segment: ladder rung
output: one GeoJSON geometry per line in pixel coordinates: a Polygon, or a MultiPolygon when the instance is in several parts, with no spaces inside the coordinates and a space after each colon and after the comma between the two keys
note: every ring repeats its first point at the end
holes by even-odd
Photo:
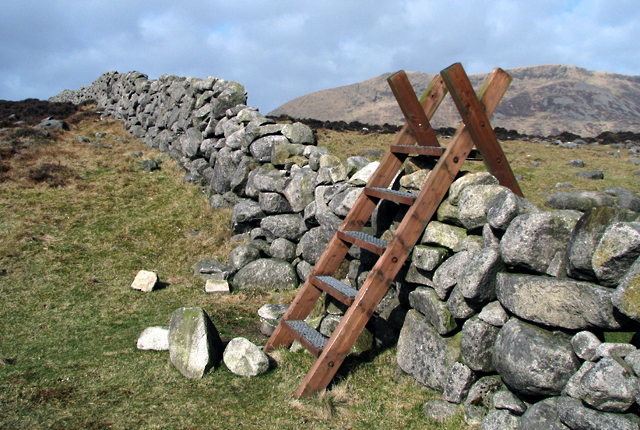
{"type": "Polygon", "coordinates": [[[358,291],[330,276],[319,276],[317,277],[312,277],[311,281],[316,286],[321,289],[347,306],[351,306],[358,291]]]}
{"type": "Polygon", "coordinates": [[[415,201],[418,196],[416,194],[383,188],[365,188],[364,193],[369,196],[374,197],[381,198],[403,204],[408,205],[412,205],[415,201]]]}
{"type": "Polygon", "coordinates": [[[384,254],[388,243],[382,240],[358,231],[342,231],[338,230],[336,233],[338,237],[342,240],[380,255],[384,254]]]}
{"type": "Polygon", "coordinates": [[[287,320],[282,322],[284,323],[284,327],[288,328],[291,335],[316,357],[318,358],[327,342],[326,338],[304,321],[298,320],[287,320]]]}
{"type": "MultiPolygon", "coordinates": [[[[434,147],[414,145],[393,145],[390,147],[390,151],[397,154],[407,154],[422,155],[439,157],[442,156],[446,148],[442,147],[434,147]]],[[[479,161],[483,159],[481,154],[477,149],[472,149],[466,159],[466,160],[479,161]]]]}

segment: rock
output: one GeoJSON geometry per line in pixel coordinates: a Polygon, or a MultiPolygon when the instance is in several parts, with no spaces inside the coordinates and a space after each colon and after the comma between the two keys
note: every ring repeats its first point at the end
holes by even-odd
{"type": "Polygon", "coordinates": [[[334,234],[332,231],[323,227],[316,227],[309,230],[299,241],[296,253],[303,258],[303,260],[312,265],[316,264],[322,255],[328,245],[334,234]]]}
{"type": "Polygon", "coordinates": [[[520,422],[519,430],[573,430],[561,423],[558,417],[558,397],[551,397],[534,404],[522,415],[520,422]]]}
{"type": "Polygon", "coordinates": [[[461,363],[457,362],[452,366],[443,394],[444,399],[452,403],[461,403],[467,396],[470,388],[477,379],[475,373],[468,367],[461,363]]]}
{"type": "Polygon", "coordinates": [[[618,357],[623,358],[627,355],[637,350],[636,346],[628,343],[618,343],[602,342],[596,349],[594,357],[594,361],[601,359],[599,358],[608,357],[614,355],[618,357]]]}
{"type": "Polygon", "coordinates": [[[424,413],[426,418],[432,420],[439,422],[445,422],[453,418],[457,413],[459,409],[459,405],[442,400],[431,400],[426,403],[423,408],[424,413]]]}
{"type": "Polygon", "coordinates": [[[570,236],[569,245],[567,249],[567,271],[570,277],[583,280],[595,281],[596,277],[592,267],[592,257],[604,233],[608,226],[617,221],[633,221],[635,217],[628,211],[616,208],[599,207],[588,210],[579,220],[570,236]]]}
{"type": "Polygon", "coordinates": [[[427,271],[434,271],[447,257],[449,253],[445,248],[420,245],[416,245],[413,249],[411,262],[419,269],[427,271]]]}
{"type": "Polygon", "coordinates": [[[266,215],[260,207],[259,203],[252,200],[244,200],[233,206],[231,225],[233,231],[241,233],[249,230],[262,220],[266,215]]]}
{"type": "Polygon", "coordinates": [[[137,349],[142,350],[151,350],[162,351],[169,350],[169,331],[168,327],[160,327],[156,326],[147,328],[142,332],[137,341],[137,349]]]}
{"type": "Polygon", "coordinates": [[[485,248],[475,254],[458,279],[458,285],[463,296],[469,300],[478,303],[483,303],[496,299],[495,295],[496,277],[497,273],[505,269],[499,251],[493,248],[485,248]]]}
{"type": "Polygon", "coordinates": [[[557,253],[563,255],[566,251],[571,233],[581,215],[578,211],[552,211],[550,212],[542,212],[520,215],[513,220],[501,240],[500,248],[503,260],[508,265],[516,266],[535,271],[542,274],[546,273],[557,253]]]}
{"type": "Polygon", "coordinates": [[[596,169],[592,171],[585,171],[577,172],[576,175],[583,178],[588,179],[604,179],[604,175],[602,171],[596,169]]]}
{"type": "Polygon", "coordinates": [[[265,304],[257,311],[261,321],[261,326],[260,331],[266,336],[271,336],[273,332],[279,323],[282,317],[287,310],[290,305],[282,304],[265,304]]]}
{"type": "Polygon", "coordinates": [[[579,369],[579,362],[574,353],[568,336],[560,332],[551,332],[512,317],[500,330],[494,346],[494,366],[504,382],[511,390],[518,394],[529,395],[559,395],[570,377],[579,369]]]}
{"type": "Polygon", "coordinates": [[[211,294],[229,294],[230,292],[229,284],[226,280],[222,280],[208,279],[205,284],[205,292],[211,294]]]}
{"type": "Polygon", "coordinates": [[[461,222],[467,230],[473,230],[482,227],[487,221],[487,210],[490,202],[497,196],[508,188],[498,185],[471,185],[464,188],[460,195],[458,203],[458,215],[461,222]]]}
{"type": "Polygon", "coordinates": [[[596,354],[596,350],[602,342],[598,338],[596,335],[588,331],[581,331],[573,336],[571,340],[572,345],[577,356],[582,359],[590,361],[594,359],[596,354]]]}
{"type": "Polygon", "coordinates": [[[304,220],[300,214],[281,214],[279,215],[273,215],[263,218],[260,223],[260,229],[261,227],[269,239],[282,238],[297,242],[304,235],[307,230],[307,227],[304,220]]]}
{"type": "Polygon", "coordinates": [[[481,427],[482,430],[508,430],[512,429],[514,430],[518,429],[518,426],[520,421],[518,417],[510,413],[506,410],[496,410],[488,415],[482,420],[481,427]]]}
{"type": "Polygon", "coordinates": [[[451,313],[452,316],[457,319],[467,319],[478,313],[483,305],[466,300],[462,294],[461,289],[456,285],[451,292],[447,301],[447,307],[451,313]]]}
{"type": "Polygon", "coordinates": [[[636,376],[640,376],[640,350],[637,350],[630,353],[624,358],[626,363],[632,368],[636,376]]]}
{"type": "Polygon", "coordinates": [[[585,166],[585,164],[583,160],[579,159],[575,159],[568,162],[567,164],[573,167],[584,168],[585,166]]]}
{"type": "Polygon", "coordinates": [[[495,301],[488,304],[482,308],[482,310],[478,316],[480,320],[497,327],[501,327],[508,321],[509,317],[501,305],[499,301],[495,301]]]}
{"type": "Polygon", "coordinates": [[[640,323],[640,259],[637,259],[631,266],[623,279],[614,292],[612,298],[613,305],[623,314],[635,321],[640,323]]]}
{"type": "Polygon", "coordinates": [[[599,412],[584,406],[579,400],[568,397],[560,397],[557,401],[557,410],[559,420],[571,428],[577,430],[638,430],[640,427],[636,416],[599,412]]]}
{"type": "Polygon", "coordinates": [[[465,421],[471,425],[479,425],[488,414],[495,410],[493,402],[493,397],[494,393],[504,388],[504,385],[498,376],[485,376],[477,381],[471,388],[467,397],[464,403],[465,409],[465,421]]]}
{"type": "Polygon", "coordinates": [[[216,328],[202,308],[194,307],[184,307],[177,310],[172,314],[169,327],[169,346],[170,360],[182,375],[190,379],[200,379],[211,368],[217,365],[222,357],[223,345],[216,328]]]}
{"type": "Polygon", "coordinates": [[[420,243],[426,245],[434,245],[447,248],[451,250],[457,247],[460,242],[467,236],[466,230],[462,228],[453,226],[436,221],[431,221],[427,226],[421,239],[420,243]]]}
{"type": "Polygon", "coordinates": [[[610,225],[605,231],[593,255],[592,262],[592,267],[599,282],[603,285],[613,287],[617,286],[622,280],[633,263],[640,255],[640,222],[617,222],[610,225]]]}
{"type": "MultiPolygon", "coordinates": [[[[352,347],[349,352],[349,354],[359,355],[372,349],[374,341],[374,335],[366,328],[364,328],[352,347]]],[[[321,334],[330,338],[334,331],[337,327],[342,319],[342,315],[328,314],[322,320],[318,329],[321,334]]]]}
{"type": "Polygon", "coordinates": [[[295,289],[298,285],[298,278],[295,268],[289,263],[281,260],[271,259],[259,259],[248,264],[238,271],[233,280],[233,287],[238,290],[249,289],[278,290],[295,289]]]}
{"type": "Polygon", "coordinates": [[[289,203],[293,212],[301,212],[310,203],[315,200],[314,192],[316,179],[317,175],[314,171],[307,167],[308,168],[301,168],[291,175],[291,180],[283,192],[289,203]]]}
{"type": "Polygon", "coordinates": [[[460,340],[460,348],[463,361],[470,369],[479,372],[491,372],[495,371],[493,363],[493,348],[500,328],[486,323],[476,317],[472,317],[465,322],[462,328],[460,340]]]}
{"type": "Polygon", "coordinates": [[[291,124],[285,124],[282,130],[282,134],[290,141],[295,144],[312,145],[316,145],[316,138],[314,133],[312,129],[306,125],[298,122],[291,124]]]}
{"type": "Polygon", "coordinates": [[[432,325],[439,334],[444,335],[452,331],[457,327],[457,323],[446,306],[446,302],[441,301],[433,289],[426,287],[420,287],[408,294],[411,307],[419,312],[426,317],[427,321],[432,325]]]}
{"type": "Polygon", "coordinates": [[[223,360],[228,369],[233,373],[239,376],[250,377],[257,376],[266,372],[269,368],[269,358],[261,349],[247,339],[238,336],[230,341],[224,351],[223,360]]]}
{"type": "Polygon", "coordinates": [[[449,293],[458,282],[458,280],[465,268],[472,258],[473,254],[468,251],[463,251],[453,255],[442,263],[434,273],[432,279],[436,293],[441,300],[446,300],[449,295],[449,293]]]}
{"type": "Polygon", "coordinates": [[[549,196],[545,202],[545,206],[556,209],[576,210],[585,212],[594,207],[607,206],[614,206],[614,199],[602,192],[576,191],[572,191],[570,192],[558,192],[549,196]]]}
{"type": "Polygon", "coordinates": [[[580,382],[580,398],[589,405],[601,411],[612,412],[624,412],[633,404],[639,391],[638,384],[638,379],[634,374],[632,370],[623,359],[614,355],[612,356],[603,358],[584,374],[580,382]]]}
{"type": "Polygon", "coordinates": [[[140,270],[136,276],[132,284],[131,283],[131,288],[145,292],[150,292],[157,286],[158,279],[157,275],[153,272],[142,270],[140,270]]]}
{"type": "Polygon", "coordinates": [[[286,239],[282,238],[277,238],[271,243],[270,250],[270,257],[286,261],[291,262],[296,258],[296,244],[286,239]]]}
{"type": "Polygon", "coordinates": [[[279,135],[267,135],[257,139],[249,145],[249,151],[256,161],[263,163],[271,163],[273,148],[277,146],[290,143],[285,136],[279,135]]]}
{"type": "Polygon", "coordinates": [[[381,162],[371,162],[351,176],[348,182],[350,186],[358,186],[358,187],[366,185],[375,172],[381,162]]]}
{"type": "Polygon", "coordinates": [[[414,193],[422,189],[423,186],[432,171],[426,169],[422,169],[417,171],[410,174],[403,175],[400,179],[400,186],[414,193]]]}
{"type": "Polygon", "coordinates": [[[625,325],[615,313],[611,300],[613,290],[594,284],[572,280],[568,278],[555,278],[527,275],[514,275],[500,272],[497,277],[497,284],[496,291],[498,299],[505,309],[523,319],[555,327],[581,330],[595,328],[614,330],[621,329],[625,325]]]}
{"type": "Polygon", "coordinates": [[[487,223],[493,228],[501,231],[505,231],[511,222],[516,216],[540,211],[534,204],[523,198],[515,194],[511,190],[507,189],[502,191],[493,199],[487,204],[486,211],[487,223]]]}
{"type": "Polygon", "coordinates": [[[457,206],[461,193],[467,186],[474,185],[498,185],[499,183],[495,177],[486,172],[479,172],[481,173],[468,174],[463,176],[452,183],[449,190],[449,196],[448,200],[451,205],[457,206]]]}
{"type": "Polygon", "coordinates": [[[460,357],[459,342],[457,336],[446,338],[440,336],[423,315],[413,309],[407,313],[398,341],[397,350],[397,361],[402,370],[411,375],[420,383],[441,392],[444,390],[450,370],[460,357]]]}
{"type": "Polygon", "coordinates": [[[259,195],[259,207],[264,213],[269,215],[274,214],[280,214],[289,213],[293,212],[291,205],[286,197],[278,193],[262,192],[259,195]]]}
{"type": "Polygon", "coordinates": [[[580,390],[580,383],[584,374],[592,368],[596,363],[589,361],[585,361],[577,372],[573,374],[565,386],[562,392],[562,396],[569,396],[574,398],[579,399],[581,395],[580,390]]]}
{"type": "Polygon", "coordinates": [[[48,118],[41,121],[36,127],[37,128],[49,130],[68,130],[69,128],[68,124],[62,120],[56,120],[48,118]]]}
{"type": "Polygon", "coordinates": [[[197,263],[192,267],[194,271],[194,276],[199,276],[205,281],[209,279],[220,280],[227,280],[234,273],[234,269],[230,266],[220,263],[215,258],[204,258],[197,263]]]}
{"type": "Polygon", "coordinates": [[[333,155],[325,154],[320,157],[320,167],[318,171],[319,177],[324,174],[328,178],[329,183],[333,184],[344,181],[348,180],[347,174],[346,167],[339,158],[333,155]]]}
{"type": "Polygon", "coordinates": [[[493,397],[494,407],[497,409],[509,410],[508,411],[515,415],[520,416],[525,413],[527,409],[527,405],[523,401],[510,391],[505,389],[495,393],[493,397]]]}
{"type": "Polygon", "coordinates": [[[238,246],[232,250],[229,256],[229,263],[232,268],[237,271],[251,262],[256,260],[262,257],[262,253],[259,247],[255,245],[251,243],[243,244],[238,246]]]}
{"type": "Polygon", "coordinates": [[[150,172],[161,169],[160,168],[159,163],[154,159],[146,159],[148,160],[143,160],[141,163],[141,169],[145,171],[150,172]]]}

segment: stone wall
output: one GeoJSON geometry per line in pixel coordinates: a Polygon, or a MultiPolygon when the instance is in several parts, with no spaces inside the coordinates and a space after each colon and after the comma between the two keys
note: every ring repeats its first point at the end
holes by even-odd
{"type": "MultiPolygon", "coordinates": [[[[617,188],[609,190],[611,205],[571,210],[543,211],[503,187],[489,173],[462,175],[451,187],[447,197],[375,313],[356,351],[396,344],[399,367],[422,384],[443,393],[444,400],[426,404],[426,415],[441,417],[463,403],[467,421],[489,428],[638,428],[640,355],[634,339],[620,343],[605,342],[605,332],[635,332],[640,318],[640,214],[618,204],[621,193],[634,203],[639,198],[617,188]]],[[[122,120],[133,134],[176,159],[185,171],[185,180],[203,188],[212,208],[233,207],[232,228],[247,241],[233,250],[226,265],[211,259],[197,263],[193,269],[203,277],[230,281],[234,289],[256,288],[279,289],[296,287],[306,278],[377,165],[362,157],[352,157],[344,163],[316,144],[313,132],[305,124],[276,124],[246,104],[246,92],[240,84],[210,77],[205,80],[164,76],[152,81],[142,74],[108,72],[88,87],[62,93],[51,100],[80,102],[94,98],[105,114],[122,120]]],[[[407,208],[390,202],[381,202],[364,231],[384,240],[391,237],[407,208]]],[[[376,260],[373,255],[353,247],[344,263],[344,282],[359,289],[376,260]]],[[[394,184],[394,188],[417,193],[432,165],[429,161],[411,158],[394,184]]],[[[328,336],[340,320],[341,306],[328,300],[326,315],[313,323],[328,336]]]]}

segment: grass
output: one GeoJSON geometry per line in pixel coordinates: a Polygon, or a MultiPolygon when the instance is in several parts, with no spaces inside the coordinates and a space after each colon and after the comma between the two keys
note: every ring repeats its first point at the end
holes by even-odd
{"type": "Polygon", "coordinates": [[[175,162],[163,157],[162,170],[150,173],[140,170],[141,159],[161,156],[129,136],[118,122],[97,119],[87,106],[69,121],[72,130],[48,136],[13,131],[0,135],[1,173],[0,188],[0,319],[3,323],[0,341],[0,428],[105,429],[155,428],[188,429],[221,428],[308,429],[333,428],[396,428],[465,429],[461,416],[446,424],[427,422],[421,410],[425,402],[437,395],[418,386],[410,377],[403,376],[396,370],[394,349],[347,363],[333,388],[311,399],[294,400],[291,395],[312,363],[312,357],[304,352],[275,351],[278,367],[263,376],[251,379],[234,376],[222,365],[198,381],[186,380],[171,364],[167,352],[137,351],[136,340],[145,327],[168,324],[172,311],[183,306],[201,306],[209,314],[225,342],[240,335],[262,345],[267,339],[259,333],[257,311],[264,303],[291,302],[293,292],[240,292],[225,296],[204,294],[204,282],[193,275],[191,266],[202,258],[213,257],[225,263],[232,248],[229,210],[212,211],[196,187],[182,184],[182,174],[174,172],[175,162]],[[146,294],[129,288],[137,272],[142,269],[157,272],[165,288],[146,294]],[[78,142],[80,134],[103,146],[78,142]],[[106,132],[105,138],[94,138],[95,132],[106,132]],[[141,158],[131,152],[143,151],[141,158]]]}

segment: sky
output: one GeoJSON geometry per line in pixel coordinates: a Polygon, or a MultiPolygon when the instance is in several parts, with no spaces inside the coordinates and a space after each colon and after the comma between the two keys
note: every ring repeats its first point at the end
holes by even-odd
{"type": "Polygon", "coordinates": [[[0,100],[47,99],[65,89],[76,89],[90,84],[104,72],[115,70],[121,73],[139,71],[154,79],[164,74],[201,78],[211,76],[240,82],[248,90],[248,104],[257,107],[264,114],[297,97],[321,90],[356,83],[386,73],[400,70],[436,73],[456,62],[461,62],[468,74],[487,73],[495,67],[510,68],[548,64],[573,65],[591,70],[640,75],[640,8],[637,0],[301,0],[226,0],[141,1],[131,0],[0,0],[0,100]]]}

